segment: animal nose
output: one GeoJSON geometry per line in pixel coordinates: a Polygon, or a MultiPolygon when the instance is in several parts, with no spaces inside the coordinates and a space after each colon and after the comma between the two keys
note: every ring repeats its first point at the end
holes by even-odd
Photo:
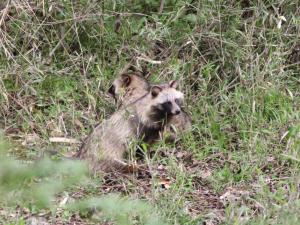
{"type": "Polygon", "coordinates": [[[176,110],[175,112],[175,116],[176,115],[180,114],[180,110],[176,110]]]}

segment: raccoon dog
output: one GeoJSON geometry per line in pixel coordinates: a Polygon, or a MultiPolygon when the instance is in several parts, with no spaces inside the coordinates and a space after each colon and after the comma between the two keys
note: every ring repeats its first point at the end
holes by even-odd
{"type": "Polygon", "coordinates": [[[180,91],[176,90],[177,85],[177,81],[171,81],[169,84],[161,86],[152,86],[148,92],[133,102],[117,111],[107,120],[98,125],[83,144],[77,155],[78,159],[86,159],[88,162],[91,170],[95,172],[99,171],[109,171],[116,168],[121,169],[124,165],[123,160],[124,154],[128,149],[131,141],[137,139],[142,139],[146,141],[149,136],[158,135],[159,133],[172,117],[181,113],[181,108],[179,103],[183,101],[183,95],[180,91]]]}
{"type": "MultiPolygon", "coordinates": [[[[135,73],[125,73],[116,78],[109,89],[108,92],[115,100],[118,106],[125,106],[129,104],[145,94],[150,89],[150,85],[148,81],[144,78],[135,73]]],[[[174,142],[177,137],[177,133],[181,133],[190,129],[191,129],[191,119],[189,115],[182,108],[182,102],[179,102],[182,112],[178,115],[172,117],[165,126],[162,135],[167,141],[174,142]]],[[[150,140],[150,136],[149,138],[150,142],[155,140],[150,140]]]]}

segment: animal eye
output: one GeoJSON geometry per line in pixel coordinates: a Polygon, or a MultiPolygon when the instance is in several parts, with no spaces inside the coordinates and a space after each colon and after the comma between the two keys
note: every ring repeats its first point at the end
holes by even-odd
{"type": "Polygon", "coordinates": [[[163,104],[166,106],[171,106],[173,104],[169,101],[168,101],[163,104]]]}
{"type": "Polygon", "coordinates": [[[169,101],[166,102],[161,105],[163,107],[161,108],[168,109],[172,107],[172,103],[169,101]]]}
{"type": "Polygon", "coordinates": [[[180,99],[175,99],[176,104],[179,104],[177,105],[182,106],[183,105],[183,101],[180,99]]]}

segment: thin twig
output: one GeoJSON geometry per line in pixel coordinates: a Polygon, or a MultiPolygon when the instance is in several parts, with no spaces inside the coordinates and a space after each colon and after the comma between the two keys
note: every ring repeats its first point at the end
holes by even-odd
{"type": "Polygon", "coordinates": [[[162,14],[164,7],[165,0],[161,0],[160,3],[160,5],[159,12],[157,13],[162,14]]]}
{"type": "Polygon", "coordinates": [[[72,138],[56,137],[50,137],[49,140],[50,142],[55,143],[61,143],[76,144],[80,144],[81,142],[76,139],[72,138]]]}

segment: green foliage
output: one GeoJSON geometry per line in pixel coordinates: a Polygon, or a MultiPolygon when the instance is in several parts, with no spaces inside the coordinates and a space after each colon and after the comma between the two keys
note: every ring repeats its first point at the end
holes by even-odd
{"type": "MultiPolygon", "coordinates": [[[[3,156],[0,166],[1,190],[1,202],[32,205],[31,211],[38,206],[49,205],[56,194],[67,188],[75,188],[83,174],[81,163],[43,159],[35,163],[29,162],[48,151],[57,151],[59,155],[75,149],[66,145],[49,143],[48,138],[57,134],[82,140],[95,125],[111,114],[115,109],[112,100],[105,95],[111,81],[130,60],[137,61],[137,66],[148,71],[149,80],[158,83],[178,78],[186,97],[187,110],[192,116],[194,129],[173,146],[160,143],[153,147],[142,146],[150,158],[146,160],[151,172],[151,178],[121,176],[111,181],[110,186],[103,191],[102,180],[91,179],[98,184],[91,188],[82,185],[85,193],[83,198],[103,192],[113,192],[116,185],[119,192],[142,199],[148,198],[170,224],[271,224],[297,224],[299,207],[299,162],[300,158],[299,125],[300,116],[299,61],[299,34],[300,26],[299,2],[292,0],[281,1],[273,0],[265,1],[165,0],[163,12],[159,14],[160,1],[115,0],[111,1],[85,0],[81,1],[9,1],[8,13],[4,13],[6,4],[0,3],[1,15],[0,86],[0,127],[5,129],[6,135],[20,143],[30,134],[37,134],[40,140],[18,148],[9,147],[9,153],[22,156],[22,162],[3,156]],[[219,202],[223,194],[233,195],[238,200],[219,202]],[[157,188],[162,186],[161,177],[170,179],[169,189],[157,188]],[[116,33],[117,15],[120,15],[120,28],[116,33]],[[132,182],[133,177],[139,179],[137,183],[132,182]],[[42,186],[48,192],[40,191],[42,186]],[[78,182],[73,180],[78,175],[78,182]]],[[[135,223],[151,221],[145,214],[152,210],[140,203],[113,196],[112,200],[122,215],[115,215],[106,198],[86,200],[79,204],[85,212],[91,207],[100,208],[108,218],[125,223],[135,223]],[[127,211],[129,204],[133,211],[127,211]]],[[[65,208],[65,218],[70,218],[70,212],[65,208]]],[[[25,219],[20,219],[19,224],[26,223],[25,219]]],[[[60,216],[56,211],[52,216],[60,216]]]]}
{"type": "Polygon", "coordinates": [[[116,224],[125,225],[135,224],[156,225],[154,224],[161,225],[165,224],[162,218],[157,215],[148,204],[139,200],[135,200],[122,197],[115,195],[108,195],[103,197],[97,198],[92,198],[81,201],[70,206],[70,209],[79,210],[83,213],[87,210],[94,209],[101,210],[102,217],[115,220],[116,224]]]}
{"type": "Polygon", "coordinates": [[[46,158],[39,161],[31,165],[24,164],[20,161],[14,159],[7,156],[8,146],[4,144],[3,140],[1,138],[0,155],[1,153],[0,164],[0,184],[1,182],[0,191],[0,201],[2,205],[7,205],[11,206],[16,204],[28,207],[30,204],[34,204],[38,208],[50,207],[54,199],[54,195],[68,187],[75,184],[79,184],[85,180],[86,168],[81,162],[71,161],[54,162],[46,158]]]}
{"type": "MultiPolygon", "coordinates": [[[[0,138],[0,200],[1,206],[10,207],[20,206],[30,208],[32,211],[55,207],[54,201],[55,195],[75,185],[82,185],[88,182],[88,178],[85,176],[87,171],[84,163],[68,160],[56,162],[46,158],[39,161],[31,165],[26,165],[19,161],[7,156],[7,151],[10,147],[0,138]]],[[[66,210],[75,211],[79,211],[82,215],[92,210],[101,210],[101,215],[95,220],[101,220],[110,219],[120,225],[137,224],[153,225],[155,224],[160,225],[164,224],[163,219],[158,216],[146,202],[126,198],[115,195],[108,195],[108,196],[88,198],[64,206],[66,210]]],[[[17,224],[24,224],[24,220],[20,219],[17,224]]]]}

